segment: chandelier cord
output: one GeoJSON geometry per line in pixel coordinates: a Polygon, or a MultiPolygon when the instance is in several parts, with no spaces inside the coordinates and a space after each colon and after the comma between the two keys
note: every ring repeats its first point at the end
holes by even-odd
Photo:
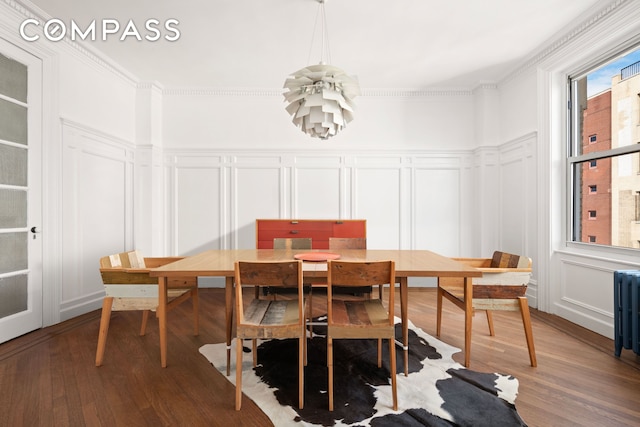
{"type": "Polygon", "coordinates": [[[283,93],[285,100],[288,104],[286,110],[292,117],[292,123],[310,137],[326,140],[340,132],[352,120],[355,106],[353,99],[360,94],[360,88],[356,77],[349,76],[342,69],[325,63],[325,61],[331,61],[328,32],[326,24],[325,0],[317,0],[319,4],[314,25],[308,61],[310,65],[311,55],[314,48],[313,44],[317,37],[318,21],[321,20],[322,32],[320,64],[307,66],[289,75],[285,81],[284,86],[287,91],[283,93]]]}
{"type": "Polygon", "coordinates": [[[320,60],[320,64],[331,63],[331,57],[329,43],[328,31],[326,27],[326,11],[324,5],[324,0],[317,0],[319,4],[317,11],[312,35],[311,44],[308,57],[307,64],[311,64],[311,57],[314,49],[314,45],[319,19],[321,20],[321,37],[320,60]]]}

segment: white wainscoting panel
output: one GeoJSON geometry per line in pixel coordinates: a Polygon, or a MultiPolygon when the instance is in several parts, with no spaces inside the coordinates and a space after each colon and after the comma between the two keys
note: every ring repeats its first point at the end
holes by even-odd
{"type": "Polygon", "coordinates": [[[182,255],[193,255],[208,249],[223,249],[221,215],[223,203],[222,190],[222,170],[220,166],[191,166],[181,165],[176,167],[174,178],[175,200],[173,219],[176,226],[174,231],[175,253],[182,255]]]}
{"type": "Polygon", "coordinates": [[[427,249],[448,256],[459,256],[461,249],[460,221],[461,215],[461,204],[460,200],[461,188],[460,167],[455,165],[457,159],[452,159],[454,164],[446,165],[426,165],[420,164],[414,171],[413,193],[414,229],[414,242],[412,247],[416,249],[427,249]]]}
{"type": "Polygon", "coordinates": [[[228,231],[236,236],[231,247],[240,249],[255,248],[256,243],[255,226],[255,220],[259,218],[280,218],[286,210],[287,197],[283,167],[278,164],[265,166],[255,165],[243,165],[233,167],[233,176],[230,191],[232,203],[231,207],[232,229],[228,231]]]}
{"type": "Polygon", "coordinates": [[[63,203],[62,248],[64,262],[60,306],[60,319],[65,320],[101,306],[104,291],[99,272],[99,257],[123,251],[132,246],[133,190],[133,167],[134,153],[132,145],[119,139],[68,121],[63,121],[62,126],[63,157],[62,192],[63,203]]]}
{"type": "Polygon", "coordinates": [[[557,262],[558,280],[552,284],[553,313],[592,330],[610,338],[614,337],[613,324],[613,271],[626,268],[602,258],[577,256],[573,254],[556,252],[557,262]]]}
{"type": "Polygon", "coordinates": [[[322,219],[340,218],[344,201],[345,186],[341,178],[343,174],[340,165],[336,166],[296,166],[292,181],[293,213],[291,217],[301,218],[322,219]]]}
{"type": "Polygon", "coordinates": [[[356,208],[354,213],[355,217],[367,220],[367,247],[372,249],[401,248],[400,233],[401,229],[400,216],[401,201],[400,197],[402,184],[400,167],[369,166],[355,168],[353,188],[353,197],[356,208]]]}
{"type": "MultiPolygon", "coordinates": [[[[347,153],[326,152],[316,155],[303,151],[298,153],[285,150],[245,153],[202,151],[197,154],[173,150],[165,156],[168,179],[167,229],[171,230],[168,255],[183,255],[210,248],[255,248],[255,222],[256,218],[367,219],[368,246],[374,248],[410,248],[429,249],[453,256],[460,254],[461,230],[471,230],[470,224],[461,224],[461,192],[472,180],[461,181],[462,158],[469,156],[468,152],[432,155],[423,153],[378,152],[374,154],[354,150],[347,153]],[[207,158],[220,158],[220,164],[206,166],[207,158]],[[186,212],[194,209],[200,209],[207,212],[186,212]]],[[[470,194],[474,191],[466,187],[463,194],[470,194]]]]}

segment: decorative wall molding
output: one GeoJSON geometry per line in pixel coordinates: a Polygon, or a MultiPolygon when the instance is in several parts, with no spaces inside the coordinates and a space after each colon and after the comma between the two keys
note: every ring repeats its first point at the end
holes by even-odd
{"type": "MultiPolygon", "coordinates": [[[[59,43],[63,46],[67,47],[86,63],[92,66],[97,66],[112,73],[132,85],[137,84],[138,78],[118,64],[90,46],[74,41],[73,42],[67,34],[59,43]]],[[[42,30],[44,23],[53,17],[27,0],[3,0],[6,4],[26,18],[36,19],[42,24],[38,26],[39,35],[43,35],[42,30]]]]}
{"type": "MultiPolygon", "coordinates": [[[[179,96],[244,97],[282,97],[285,89],[237,88],[167,88],[163,90],[163,94],[169,96],[179,96]]],[[[417,97],[472,96],[474,91],[463,88],[435,88],[433,89],[361,89],[361,95],[358,97],[395,97],[412,98],[417,97]]],[[[488,88],[495,88],[495,85],[489,85],[488,88]]]]}
{"type": "Polygon", "coordinates": [[[546,59],[565,47],[576,39],[592,29],[596,25],[608,18],[622,7],[628,4],[632,4],[635,0],[617,0],[608,4],[602,9],[592,15],[550,43],[545,44],[544,48],[530,55],[513,70],[504,77],[499,83],[501,85],[514,79],[523,73],[546,59]]]}
{"type": "Polygon", "coordinates": [[[124,146],[129,149],[134,149],[136,144],[132,141],[124,139],[86,125],[63,117],[60,120],[62,126],[65,127],[76,129],[84,133],[99,137],[105,140],[124,146]]]}

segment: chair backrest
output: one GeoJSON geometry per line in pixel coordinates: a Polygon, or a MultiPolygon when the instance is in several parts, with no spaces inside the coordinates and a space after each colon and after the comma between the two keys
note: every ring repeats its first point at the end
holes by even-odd
{"type": "Polygon", "coordinates": [[[274,242],[273,249],[310,249],[312,248],[312,238],[274,238],[274,242]]]}
{"type": "MultiPolygon", "coordinates": [[[[390,260],[376,261],[353,261],[331,260],[328,263],[328,271],[327,278],[328,286],[327,290],[328,302],[329,304],[333,296],[332,287],[337,286],[360,287],[368,287],[378,285],[384,286],[388,284],[393,287],[396,281],[395,276],[395,262],[390,260]]],[[[393,325],[394,291],[390,289],[388,303],[389,321],[393,325]]]]}
{"type": "Polygon", "coordinates": [[[490,268],[531,268],[532,264],[532,260],[529,258],[524,256],[516,255],[499,251],[495,251],[490,264],[490,268]]]}
{"type": "Polygon", "coordinates": [[[239,323],[244,317],[244,310],[242,286],[264,286],[275,287],[298,288],[299,309],[302,310],[303,294],[303,278],[302,261],[296,260],[290,261],[237,261],[235,264],[235,270],[236,310],[239,323]]]}
{"type": "Polygon", "coordinates": [[[368,286],[384,284],[395,283],[395,265],[393,261],[351,261],[333,260],[328,262],[328,282],[335,286],[368,286]]]}
{"type": "Polygon", "coordinates": [[[366,238],[353,238],[333,237],[329,237],[329,248],[334,250],[339,249],[366,249],[366,238]]]}
{"type": "Polygon", "coordinates": [[[140,252],[136,250],[111,255],[100,258],[100,268],[145,268],[145,262],[144,258],[140,252]]]}
{"type": "Polygon", "coordinates": [[[297,260],[289,261],[237,261],[235,265],[236,281],[236,287],[246,285],[244,286],[252,285],[296,288],[300,279],[301,281],[302,262],[297,260]]]}

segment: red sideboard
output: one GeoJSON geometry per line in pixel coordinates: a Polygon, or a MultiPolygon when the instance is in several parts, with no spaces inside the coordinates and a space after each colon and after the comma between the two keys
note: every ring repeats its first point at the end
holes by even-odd
{"type": "Polygon", "coordinates": [[[322,220],[300,219],[256,219],[256,249],[273,249],[273,238],[312,238],[312,249],[329,249],[329,237],[366,238],[366,220],[322,220]]]}

